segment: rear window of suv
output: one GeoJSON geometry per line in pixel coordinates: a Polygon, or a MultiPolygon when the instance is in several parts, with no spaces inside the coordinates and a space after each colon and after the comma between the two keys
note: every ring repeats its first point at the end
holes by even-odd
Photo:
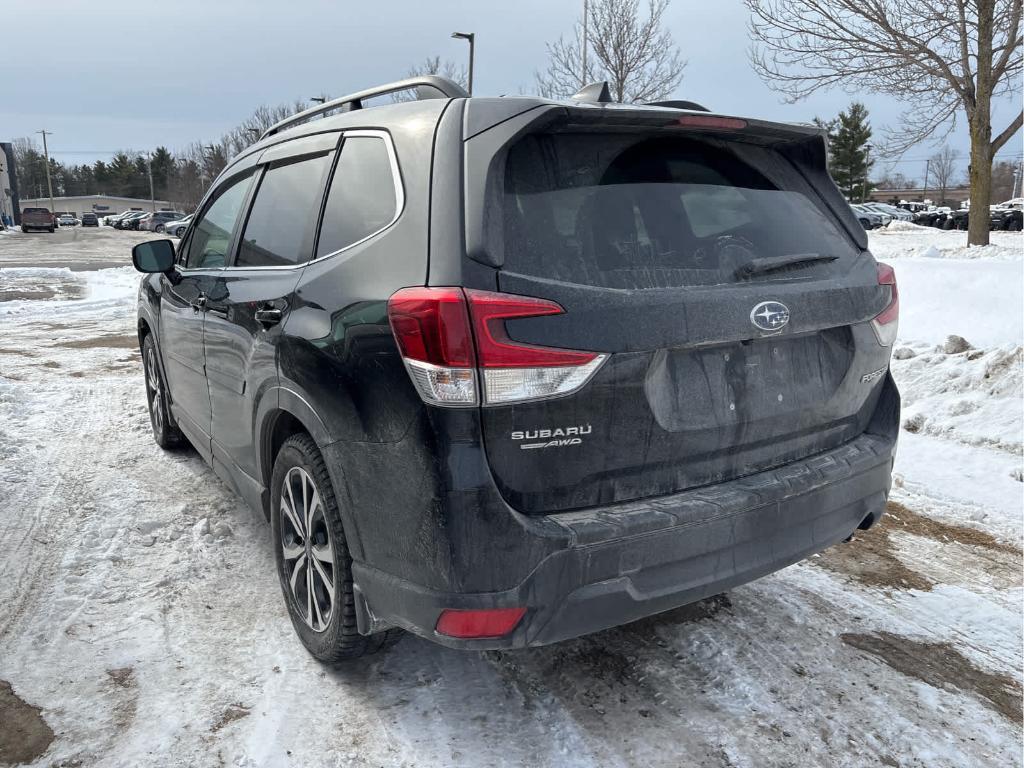
{"type": "MultiPolygon", "coordinates": [[[[724,144],[687,138],[642,138],[632,134],[563,134],[529,135],[511,148],[506,159],[503,195],[504,268],[509,271],[592,286],[634,289],[718,284],[738,281],[737,270],[754,259],[811,254],[853,258],[860,252],[813,191],[784,159],[764,148],[744,148],[741,153],[724,144]]],[[[778,271],[752,278],[760,280],[792,277],[792,272],[778,271]]],[[[827,262],[817,262],[806,270],[835,269],[827,262]]]]}

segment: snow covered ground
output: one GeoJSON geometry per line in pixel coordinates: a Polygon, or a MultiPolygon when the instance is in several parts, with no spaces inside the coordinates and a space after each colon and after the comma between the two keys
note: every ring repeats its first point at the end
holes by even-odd
{"type": "Polygon", "coordinates": [[[11,234],[0,240],[0,595],[0,759],[41,766],[452,766],[940,766],[1021,765],[1022,587],[1022,328],[1024,278],[1021,235],[999,234],[983,255],[961,248],[965,235],[927,230],[871,233],[872,251],[896,267],[902,298],[901,334],[892,368],[904,394],[904,421],[890,513],[877,528],[815,558],[706,602],[573,642],[517,653],[463,653],[410,637],[364,666],[328,670],[310,659],[293,636],[277,586],[267,528],[190,452],[162,453],[151,440],[134,328],[135,275],[126,265],[130,245],[144,235],[80,229],[52,236],[11,234]]]}

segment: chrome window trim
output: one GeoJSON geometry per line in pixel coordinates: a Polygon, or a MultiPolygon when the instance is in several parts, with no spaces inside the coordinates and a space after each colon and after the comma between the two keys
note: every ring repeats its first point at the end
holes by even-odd
{"type": "MultiPolygon", "coordinates": [[[[379,138],[383,140],[387,151],[395,192],[395,214],[388,223],[376,231],[344,247],[308,261],[292,265],[236,266],[232,265],[223,267],[224,271],[243,272],[273,270],[283,271],[301,269],[307,266],[333,257],[359,245],[375,237],[393,226],[404,212],[405,198],[404,189],[396,152],[391,135],[387,131],[372,129],[354,129],[342,132],[342,153],[344,153],[344,139],[362,137],[379,138]]],[[[329,198],[331,182],[335,179],[332,175],[325,190],[325,195],[329,198]]],[[[322,220],[318,220],[317,225],[322,225],[322,220]]]]}

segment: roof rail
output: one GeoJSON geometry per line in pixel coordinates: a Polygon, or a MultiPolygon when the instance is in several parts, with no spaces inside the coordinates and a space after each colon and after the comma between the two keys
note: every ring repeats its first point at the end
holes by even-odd
{"type": "Polygon", "coordinates": [[[665,107],[695,111],[709,112],[710,110],[703,106],[695,102],[684,100],[670,100],[666,101],[647,102],[644,106],[652,106],[665,107]]]}
{"type": "Polygon", "coordinates": [[[260,136],[261,140],[292,126],[299,124],[330,111],[338,109],[345,111],[352,111],[363,108],[362,100],[407,90],[416,90],[416,100],[439,98],[465,98],[470,95],[460,86],[447,78],[433,75],[422,75],[382,85],[330,100],[287,118],[271,126],[260,136]]]}

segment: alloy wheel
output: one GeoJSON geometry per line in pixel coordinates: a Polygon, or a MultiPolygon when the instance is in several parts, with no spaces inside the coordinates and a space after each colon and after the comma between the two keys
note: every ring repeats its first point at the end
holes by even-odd
{"type": "Polygon", "coordinates": [[[322,632],[327,628],[333,615],[335,600],[335,574],[333,550],[325,509],[313,478],[302,467],[293,467],[288,472],[282,485],[280,504],[280,535],[284,572],[292,598],[300,616],[313,631],[322,632]]]}
{"type": "Polygon", "coordinates": [[[152,425],[155,433],[158,437],[163,432],[164,420],[162,389],[154,346],[147,347],[145,365],[147,392],[152,425]]]}

